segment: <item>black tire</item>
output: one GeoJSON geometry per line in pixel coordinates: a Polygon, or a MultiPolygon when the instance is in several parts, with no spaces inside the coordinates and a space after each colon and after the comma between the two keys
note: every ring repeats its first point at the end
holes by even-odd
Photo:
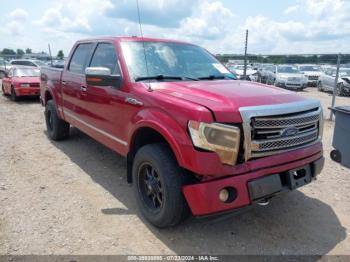
{"type": "Polygon", "coordinates": [[[152,224],[157,227],[162,228],[174,226],[183,221],[190,213],[185,199],[182,192],[182,185],[185,183],[186,173],[182,172],[169,148],[166,144],[152,144],[141,147],[136,154],[133,164],[133,185],[139,207],[143,216],[152,224]]]}
{"type": "Polygon", "coordinates": [[[69,137],[70,124],[66,122],[58,117],[55,105],[53,100],[49,100],[46,105],[45,110],[45,117],[48,136],[53,140],[58,141],[58,140],[62,140],[69,137]]]}
{"type": "Polygon", "coordinates": [[[343,83],[339,83],[337,87],[337,94],[340,96],[347,96],[347,93],[344,88],[344,84],[343,83]]]}
{"type": "Polygon", "coordinates": [[[341,155],[340,151],[336,150],[332,150],[330,154],[331,159],[336,162],[339,163],[341,162],[341,155]]]}
{"type": "Polygon", "coordinates": [[[14,101],[18,101],[19,97],[17,96],[13,87],[11,89],[11,100],[14,101]]]}

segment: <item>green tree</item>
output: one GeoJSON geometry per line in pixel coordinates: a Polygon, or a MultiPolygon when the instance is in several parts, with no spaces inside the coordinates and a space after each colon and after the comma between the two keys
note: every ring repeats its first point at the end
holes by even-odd
{"type": "Polygon", "coordinates": [[[31,54],[32,53],[32,49],[28,48],[26,48],[25,51],[26,54],[31,54]]]}
{"type": "Polygon", "coordinates": [[[16,55],[16,52],[12,49],[4,48],[1,52],[2,55],[16,55]]]}
{"type": "Polygon", "coordinates": [[[59,50],[57,54],[57,58],[62,59],[64,58],[64,55],[63,50],[59,50]]]}
{"type": "Polygon", "coordinates": [[[17,56],[22,57],[23,56],[25,52],[21,49],[18,49],[16,50],[17,56]]]}

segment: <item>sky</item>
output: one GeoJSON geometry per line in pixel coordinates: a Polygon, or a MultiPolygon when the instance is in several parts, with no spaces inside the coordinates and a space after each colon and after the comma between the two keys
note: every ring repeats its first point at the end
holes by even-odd
{"type": "MultiPolygon", "coordinates": [[[[143,36],[176,39],[190,42],[204,47],[214,54],[223,53],[233,53],[240,54],[244,52],[245,30],[249,30],[248,53],[261,54],[302,54],[325,53],[350,53],[350,0],[207,0],[139,0],[140,12],[143,32],[143,36]]],[[[137,0],[0,0],[0,49],[5,48],[20,49],[31,48],[34,52],[46,51],[49,42],[54,55],[61,48],[67,56],[75,41],[80,39],[99,36],[140,35],[137,12],[137,0]]]]}

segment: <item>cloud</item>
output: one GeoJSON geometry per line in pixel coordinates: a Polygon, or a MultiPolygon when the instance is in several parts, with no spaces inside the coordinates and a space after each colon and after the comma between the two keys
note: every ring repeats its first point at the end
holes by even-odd
{"type": "Polygon", "coordinates": [[[83,32],[88,33],[92,31],[92,27],[90,24],[89,19],[94,16],[100,16],[104,13],[106,9],[113,7],[109,0],[80,0],[74,1],[64,0],[60,0],[58,4],[47,10],[39,20],[34,21],[34,24],[41,26],[44,30],[52,29],[54,28],[59,31],[70,32],[83,32]]]}
{"type": "MultiPolygon", "coordinates": [[[[191,15],[194,7],[200,6],[200,0],[139,0],[140,17],[143,24],[151,25],[155,25],[159,27],[177,27],[183,19],[191,15]]],[[[107,16],[114,18],[122,18],[132,22],[138,23],[137,5],[136,1],[124,0],[110,0],[113,7],[106,10],[107,16]]]]}
{"type": "MultiPolygon", "coordinates": [[[[283,13],[287,15],[280,15],[277,19],[267,13],[259,14],[258,8],[253,10],[257,14],[246,17],[242,17],[239,9],[235,10],[228,8],[227,0],[139,0],[140,10],[144,36],[178,39],[194,43],[205,47],[214,53],[244,53],[245,30],[249,28],[249,40],[248,53],[299,53],[330,52],[349,52],[350,30],[350,1],[342,0],[296,0],[295,5],[287,6],[283,13]]],[[[136,1],[132,0],[54,0],[45,11],[33,22],[29,22],[27,10],[21,9],[16,9],[2,19],[3,26],[0,31],[12,37],[13,42],[27,39],[39,46],[42,39],[62,45],[66,53],[73,42],[81,38],[104,35],[139,35],[139,30],[136,1]],[[37,39],[32,38],[34,33],[37,39]]]]}
{"type": "Polygon", "coordinates": [[[27,11],[23,9],[18,8],[18,9],[13,10],[8,16],[10,19],[18,21],[25,21],[28,17],[29,15],[27,11]]]}
{"type": "Polygon", "coordinates": [[[289,14],[294,12],[298,10],[299,9],[299,5],[292,5],[294,6],[290,6],[282,12],[285,14],[289,14]]]}

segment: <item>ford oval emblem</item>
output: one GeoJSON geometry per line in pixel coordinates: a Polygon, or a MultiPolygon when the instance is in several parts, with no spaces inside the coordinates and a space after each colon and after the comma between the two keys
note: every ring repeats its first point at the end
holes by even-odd
{"type": "Polygon", "coordinates": [[[285,128],[281,133],[281,137],[285,137],[292,136],[296,135],[298,132],[298,128],[294,127],[287,127],[289,128],[285,128]]]}

